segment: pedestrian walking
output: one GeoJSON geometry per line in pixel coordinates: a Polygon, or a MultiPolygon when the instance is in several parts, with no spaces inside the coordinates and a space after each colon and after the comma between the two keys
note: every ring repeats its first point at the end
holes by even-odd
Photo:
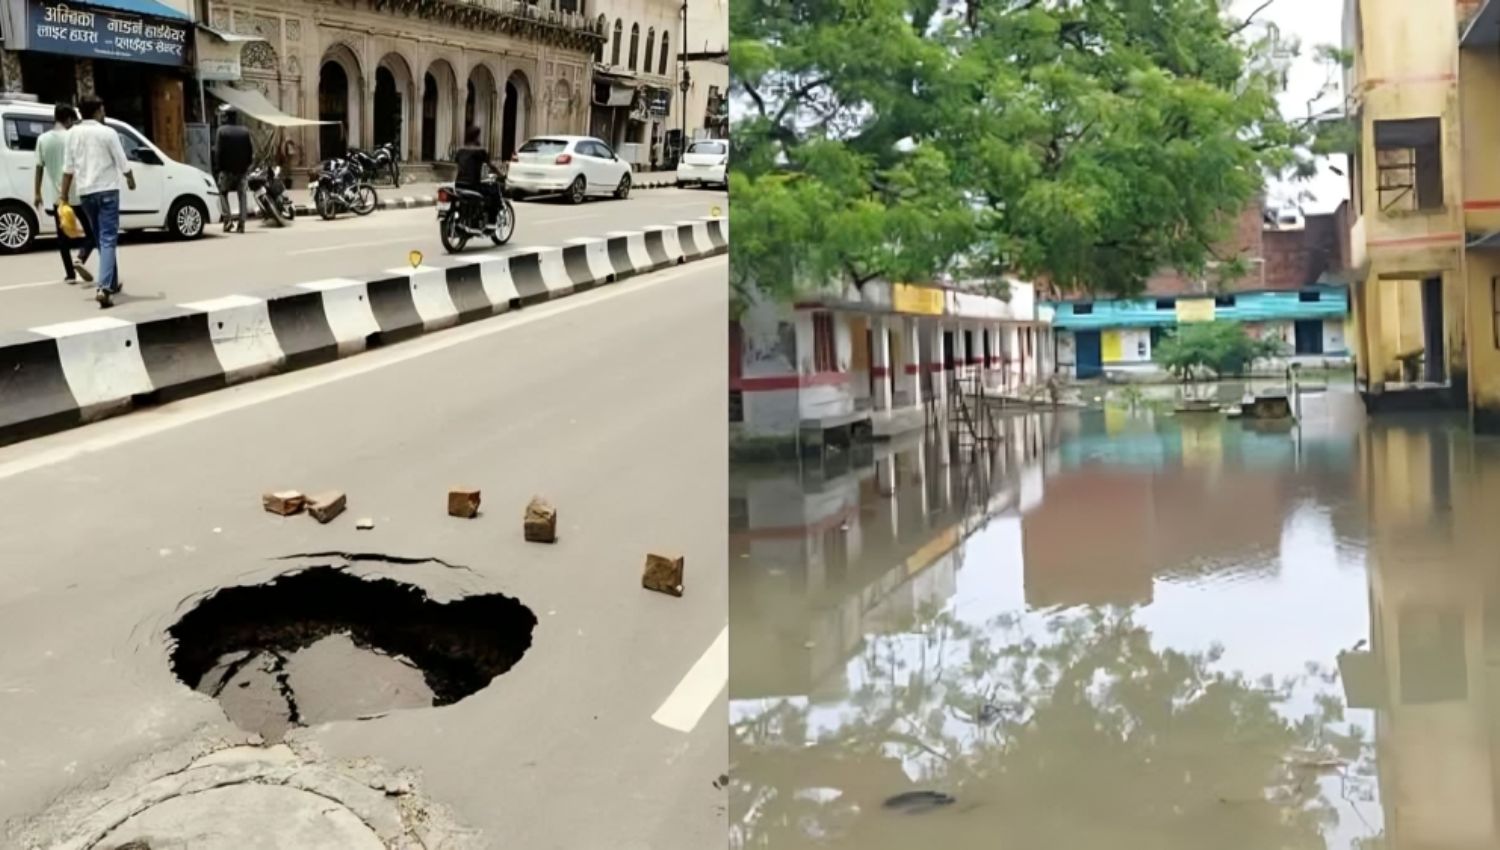
{"type": "Polygon", "coordinates": [[[87,283],[95,279],[85,266],[94,248],[93,232],[86,215],[79,213],[76,217],[84,231],[83,237],[75,239],[67,234],[60,213],[60,206],[65,203],[77,209],[80,205],[76,193],[70,197],[64,196],[61,191],[66,155],[66,134],[78,121],[78,115],[71,105],[59,104],[54,109],[55,124],[53,128],[42,135],[36,143],[37,160],[34,183],[34,206],[39,212],[44,211],[56,222],[57,241],[64,269],[66,283],[73,284],[80,278],[87,283]],[[50,192],[50,202],[44,195],[44,185],[50,192]],[[75,248],[80,249],[76,261],[72,253],[75,248]]]}
{"type": "Polygon", "coordinates": [[[80,108],[83,120],[67,132],[63,182],[58,195],[70,198],[75,187],[93,231],[100,257],[96,299],[102,309],[113,306],[113,298],[120,290],[117,256],[121,182],[134,192],[136,186],[133,173],[117,132],[105,124],[105,106],[97,96],[88,96],[81,101],[80,108]]]}
{"type": "Polygon", "coordinates": [[[229,197],[231,190],[237,194],[239,207],[238,222],[238,232],[244,233],[247,211],[247,177],[254,161],[254,143],[248,129],[236,121],[237,112],[227,105],[220,108],[221,124],[217,131],[215,141],[215,160],[217,164],[221,209],[225,232],[233,232],[235,228],[231,215],[229,197]]]}

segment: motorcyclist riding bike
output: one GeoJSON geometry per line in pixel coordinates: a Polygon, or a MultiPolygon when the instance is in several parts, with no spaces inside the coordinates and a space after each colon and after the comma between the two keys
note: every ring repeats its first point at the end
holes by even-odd
{"type": "Polygon", "coordinates": [[[499,174],[492,164],[488,150],[482,146],[480,127],[471,125],[465,132],[464,145],[455,152],[457,171],[455,181],[456,188],[481,194],[485,202],[485,232],[493,236],[501,203],[501,192],[498,182],[485,180],[486,168],[499,174]]]}

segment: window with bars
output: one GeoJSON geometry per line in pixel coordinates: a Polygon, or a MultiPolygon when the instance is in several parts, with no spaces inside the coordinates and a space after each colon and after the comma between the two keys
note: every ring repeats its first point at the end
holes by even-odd
{"type": "Polygon", "coordinates": [[[838,371],[836,338],[833,315],[826,313],[816,313],[813,318],[814,371],[820,373],[838,371]]]}
{"type": "Polygon", "coordinates": [[[1379,207],[1382,212],[1404,212],[1441,209],[1444,205],[1441,148],[1441,125],[1437,117],[1374,122],[1377,191],[1379,207]]]}

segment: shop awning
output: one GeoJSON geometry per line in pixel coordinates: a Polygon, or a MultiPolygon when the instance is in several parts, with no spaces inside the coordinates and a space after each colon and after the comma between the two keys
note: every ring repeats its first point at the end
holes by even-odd
{"type": "Polygon", "coordinates": [[[636,91],[634,87],[617,84],[607,84],[607,89],[596,85],[594,101],[596,105],[611,107],[627,107],[632,104],[636,91]],[[600,90],[607,92],[600,98],[600,90]]]}
{"type": "Polygon", "coordinates": [[[140,15],[166,19],[187,21],[191,19],[187,13],[157,0],[87,0],[84,4],[104,8],[127,12],[140,15]]]}
{"type": "Polygon", "coordinates": [[[210,94],[233,107],[240,112],[263,123],[278,127],[299,127],[339,123],[339,122],[304,119],[288,115],[282,112],[257,91],[237,89],[226,86],[213,86],[208,89],[210,94]]]}

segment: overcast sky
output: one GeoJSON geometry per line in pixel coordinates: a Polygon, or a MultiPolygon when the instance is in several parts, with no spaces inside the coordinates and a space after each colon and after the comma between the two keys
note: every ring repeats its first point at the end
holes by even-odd
{"type": "MultiPolygon", "coordinates": [[[[1274,0],[1271,6],[1257,16],[1257,20],[1275,24],[1283,34],[1300,40],[1303,55],[1294,63],[1288,90],[1281,97],[1283,113],[1289,116],[1304,116],[1307,112],[1307,101],[1316,94],[1328,79],[1329,69],[1314,61],[1313,54],[1317,45],[1328,44],[1341,47],[1343,0],[1274,0]]],[[[1307,213],[1332,212],[1348,195],[1346,178],[1328,171],[1329,164],[1345,171],[1344,157],[1336,156],[1329,162],[1320,163],[1320,174],[1314,180],[1270,188],[1271,201],[1295,201],[1298,191],[1312,192],[1316,199],[1299,201],[1307,213]]],[[[1264,0],[1235,0],[1233,8],[1238,15],[1245,15],[1264,0]]],[[[1341,96],[1336,87],[1334,95],[1314,105],[1315,112],[1337,105],[1341,96]]]]}

